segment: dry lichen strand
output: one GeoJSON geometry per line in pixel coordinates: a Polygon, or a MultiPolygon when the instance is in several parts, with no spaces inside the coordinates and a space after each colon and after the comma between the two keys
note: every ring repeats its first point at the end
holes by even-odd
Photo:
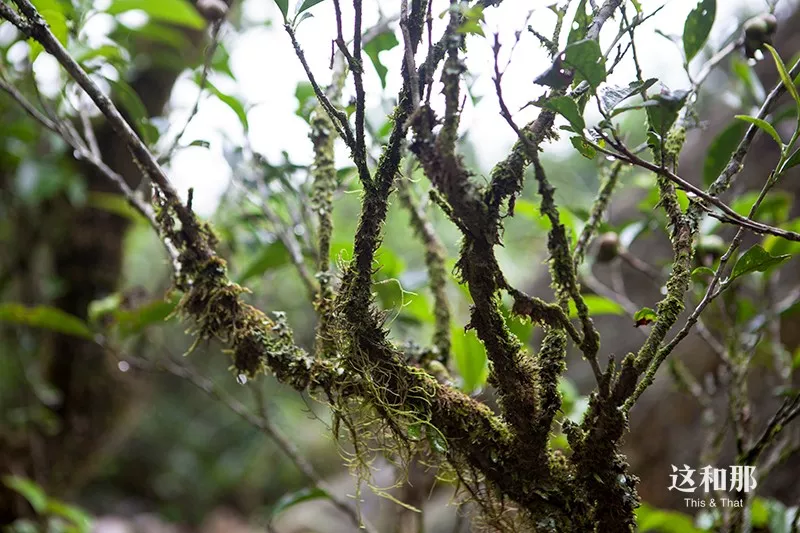
{"type": "MultiPolygon", "coordinates": [[[[448,459],[451,463],[469,465],[470,469],[478,468],[485,475],[488,482],[526,507],[547,509],[548,519],[563,526],[569,514],[559,513],[557,504],[547,503],[546,496],[557,502],[564,498],[549,490],[537,489],[544,480],[550,478],[548,471],[549,460],[546,455],[535,460],[521,449],[521,442],[491,412],[486,406],[448,387],[443,387],[421,370],[407,367],[378,329],[377,315],[366,312],[360,328],[353,328],[349,320],[345,322],[350,329],[342,332],[335,337],[346,344],[339,347],[339,351],[353,354],[344,361],[349,368],[347,374],[359,377],[349,388],[362,390],[361,395],[369,400],[360,407],[379,411],[384,422],[388,420],[395,446],[407,446],[408,424],[429,423],[448,437],[448,459]],[[375,377],[387,380],[380,383],[372,382],[375,377]],[[405,374],[407,379],[401,382],[396,378],[405,374]],[[412,389],[422,393],[408,394],[412,389]]],[[[477,502],[483,506],[496,505],[493,501],[477,502]]],[[[340,412],[347,413],[348,406],[343,406],[340,412]]],[[[568,482],[558,483],[552,484],[568,486],[568,482]]],[[[563,527],[551,531],[564,531],[563,527]]]]}
{"type": "Polygon", "coordinates": [[[241,295],[247,291],[238,285],[228,281],[225,275],[224,261],[215,257],[194,277],[191,287],[181,300],[178,309],[184,316],[194,321],[197,335],[199,339],[217,339],[231,347],[235,371],[251,378],[271,368],[279,380],[288,384],[299,390],[305,390],[314,379],[316,385],[321,385],[322,372],[315,360],[294,344],[291,332],[282,314],[276,313],[276,319],[272,320],[259,310],[241,300],[241,295]]]}
{"type": "Polygon", "coordinates": [[[302,391],[311,386],[327,386],[339,370],[331,363],[316,360],[294,344],[291,332],[282,315],[276,315],[276,320],[272,320],[259,310],[245,303],[241,297],[247,290],[229,280],[225,261],[212,252],[217,240],[209,224],[192,221],[177,230],[173,216],[175,207],[157,196],[156,215],[163,237],[170,239],[177,249],[181,270],[176,280],[176,286],[185,292],[175,312],[193,322],[197,342],[202,339],[217,339],[230,347],[236,373],[251,377],[271,369],[280,380],[302,391]]]}

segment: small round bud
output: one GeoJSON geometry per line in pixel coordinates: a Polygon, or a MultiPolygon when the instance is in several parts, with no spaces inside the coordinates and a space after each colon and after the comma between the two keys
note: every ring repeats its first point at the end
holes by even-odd
{"type": "Polygon", "coordinates": [[[599,244],[596,256],[596,261],[599,263],[606,263],[611,261],[619,255],[620,249],[620,245],[618,235],[614,232],[607,232],[600,236],[599,240],[599,244]]]}
{"type": "Polygon", "coordinates": [[[226,16],[228,9],[228,5],[222,0],[197,0],[196,7],[197,9],[204,18],[210,22],[215,22],[220,20],[226,16]]]}
{"type": "Polygon", "coordinates": [[[773,35],[777,29],[778,20],[775,15],[771,13],[768,13],[761,16],[766,25],[767,32],[769,35],[773,35]]]}
{"type": "Polygon", "coordinates": [[[772,44],[774,35],[777,29],[778,20],[772,13],[765,13],[752,18],[745,22],[743,26],[745,54],[750,58],[754,58],[756,51],[763,49],[765,44],[772,44]]]}

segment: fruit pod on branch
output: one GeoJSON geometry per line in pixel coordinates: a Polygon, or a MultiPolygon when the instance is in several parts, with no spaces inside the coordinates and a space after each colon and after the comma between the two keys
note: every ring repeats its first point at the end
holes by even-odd
{"type": "Polygon", "coordinates": [[[197,0],[195,7],[206,20],[210,22],[216,22],[223,19],[227,15],[229,8],[229,3],[223,0],[197,0]]]}
{"type": "Polygon", "coordinates": [[[764,13],[748,20],[744,23],[743,32],[745,55],[749,58],[755,58],[757,51],[763,50],[766,44],[773,45],[773,38],[776,32],[778,22],[776,16],[770,13],[764,13]]]}

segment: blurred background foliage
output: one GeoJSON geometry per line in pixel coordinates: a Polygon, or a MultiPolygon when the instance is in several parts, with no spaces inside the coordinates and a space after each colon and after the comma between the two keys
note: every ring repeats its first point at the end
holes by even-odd
{"type": "MultiPolygon", "coordinates": [[[[36,125],[5,93],[0,92],[0,449],[6,482],[42,516],[63,518],[66,528],[84,524],[80,510],[50,505],[47,494],[66,499],[94,514],[132,516],[151,512],[167,522],[198,527],[216,508],[230,508],[256,523],[265,523],[282,499],[309,485],[271,439],[186,381],[169,374],[142,372],[125,361],[125,355],[180,358],[189,348],[183,326],[170,316],[178,297],[170,294],[170,267],[151,228],[73,155],[60,138],[36,125]],[[99,333],[115,350],[91,368],[79,356],[99,333]],[[102,423],[74,407],[83,393],[90,411],[110,407],[102,423]],[[73,449],[62,440],[69,431],[82,437],[73,449]],[[58,361],[66,353],[78,357],[68,369],[58,361]],[[54,461],[50,449],[60,449],[64,457],[54,461]],[[57,464],[66,481],[51,474],[57,464]]],[[[207,59],[206,12],[184,0],[92,1],[38,0],[34,2],[71,53],[116,100],[143,139],[170,164],[173,151],[195,154],[211,149],[211,140],[181,134],[185,116],[172,112],[169,96],[175,82],[203,84],[203,102],[214,100],[216,113],[232,113],[244,135],[214,141],[231,171],[210,218],[234,280],[251,289],[250,301],[259,308],[285,311],[300,346],[313,346],[315,315],[304,284],[296,272],[294,252],[309,266],[314,258],[315,229],[307,159],[288,152],[268,159],[249,144],[251,107],[238,93],[228,48],[239,33],[279,23],[276,18],[247,15],[252,0],[234,4],[225,22],[226,34],[207,59]],[[99,29],[85,29],[92,18],[104,20],[99,29]]],[[[434,318],[422,245],[413,237],[407,212],[393,202],[380,251],[374,289],[395,341],[428,345],[434,318]]],[[[80,125],[82,115],[93,123],[103,155],[137,187],[139,179],[107,128],[48,58],[5,23],[0,24],[0,77],[26,94],[39,94],[41,106],[80,125]]],[[[745,128],[731,116],[749,112],[762,101],[767,84],[745,59],[736,57],[714,76],[697,105],[699,118],[712,117],[699,166],[690,172],[694,181],[708,184],[731,154],[745,128]],[[725,100],[724,119],[709,112],[725,100]]],[[[342,493],[353,493],[336,444],[329,437],[327,408],[264,377],[256,385],[268,399],[270,416],[326,478],[339,479],[342,493]]],[[[543,270],[547,222],[538,212],[538,197],[529,189],[516,201],[515,216],[506,219],[504,246],[497,251],[502,268],[515,286],[532,286],[543,270]]],[[[653,177],[639,172],[625,172],[621,197],[599,233],[617,233],[622,248],[666,238],[653,177]]],[[[544,155],[563,220],[577,236],[584,224],[600,182],[596,163],[568,146],[544,155]]],[[[452,304],[452,368],[459,387],[488,401],[486,356],[474,333],[462,330],[468,319],[469,297],[453,278],[447,288],[452,304]]],[[[338,165],[331,258],[336,265],[349,261],[360,204],[360,186],[351,166],[338,165]]],[[[219,345],[199,344],[189,359],[202,374],[255,410],[251,390],[231,377],[219,345]]],[[[643,506],[640,517],[642,531],[692,531],[705,525],[682,513],[643,506]]],[[[610,297],[596,294],[586,298],[593,316],[619,316],[623,323],[600,333],[632,335],[630,308],[610,297]]],[[[764,315],[757,295],[771,271],[748,279],[753,288],[737,294],[735,324],[744,326],[764,315]]],[[[761,211],[765,222],[799,230],[794,190],[777,195],[761,211]]],[[[784,532],[795,511],[774,500],[759,500],[753,519],[756,526],[784,532]]],[[[367,53],[383,86],[389,68],[380,59],[400,43],[391,24],[367,53]]],[[[579,375],[563,380],[564,416],[579,419],[586,406],[579,375]]],[[[386,114],[393,105],[388,93],[376,101],[368,126],[376,150],[389,130],[386,114]]],[[[426,209],[451,258],[458,256],[459,232],[438,209],[426,209]]],[[[622,126],[632,147],[645,140],[644,110],[627,112],[622,126]]],[[[465,129],[459,149],[480,180],[486,177],[473,136],[465,129]]],[[[307,82],[298,80],[292,107],[308,123],[314,97],[307,82]]],[[[526,344],[533,340],[534,326],[509,316],[510,300],[505,302],[510,329],[526,344]]],[[[711,267],[720,254],[714,247],[721,225],[710,223],[702,230],[711,267]]],[[[766,237],[761,244],[773,255],[798,254],[797,244],[766,237]]],[[[410,167],[414,196],[427,205],[428,183],[419,172],[410,167]]],[[[788,104],[772,118],[777,129],[794,117],[794,107],[788,104]]],[[[653,270],[661,274],[670,257],[644,255],[653,270]]],[[[730,205],[745,214],[754,199],[743,193],[730,205]]],[[[765,7],[742,4],[738,22],[765,7]]],[[[216,177],[208,173],[195,185],[198,190],[216,177]]],[[[473,105],[494,95],[470,94],[473,105]]],[[[555,444],[567,448],[563,435],[554,435],[555,444]]],[[[787,317],[798,307],[796,303],[783,310],[787,317]]],[[[381,13],[377,26],[392,18],[381,13]]],[[[652,45],[673,46],[663,38],[652,45]]],[[[704,289],[699,271],[697,295],[704,289]]],[[[800,351],[789,355],[800,363],[800,351]]]]}

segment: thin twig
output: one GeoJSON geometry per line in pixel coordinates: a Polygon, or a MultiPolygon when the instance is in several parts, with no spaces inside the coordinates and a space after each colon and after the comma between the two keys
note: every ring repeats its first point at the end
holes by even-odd
{"type": "Polygon", "coordinates": [[[254,415],[243,403],[216,385],[213,381],[202,375],[195,369],[185,362],[178,363],[170,358],[153,361],[137,357],[125,355],[121,359],[142,370],[161,370],[187,381],[225,406],[241,418],[270,438],[304,476],[316,486],[326,492],[332,504],[346,515],[359,527],[369,532],[374,533],[374,529],[365,522],[348,502],[337,495],[335,490],[326,482],[322,478],[313,465],[304,457],[291,439],[271,421],[263,407],[261,416],[254,415]]]}
{"type": "MultiPolygon", "coordinates": [[[[370,171],[366,163],[366,150],[360,151],[358,142],[359,134],[354,135],[345,112],[336,109],[317,81],[306,59],[303,51],[297,39],[295,31],[290,24],[286,23],[283,27],[290,37],[293,47],[319,102],[331,118],[338,135],[343,139],[354,155],[353,159],[362,183],[367,188],[371,183],[370,171]]],[[[336,39],[342,52],[348,60],[351,71],[354,69],[355,59],[350,55],[342,38],[336,39]]],[[[359,136],[363,140],[363,128],[359,136]]],[[[340,11],[337,20],[337,25],[340,20],[340,11]]],[[[360,124],[363,126],[363,119],[360,124]]],[[[334,4],[338,6],[338,1],[334,4]]]]}
{"type": "Polygon", "coordinates": [[[400,26],[404,42],[404,51],[405,69],[409,74],[411,81],[411,90],[412,106],[411,115],[419,108],[420,102],[420,97],[419,80],[414,58],[412,42],[409,29],[408,6],[408,0],[401,0],[401,11],[400,26]]]}
{"type": "MultiPolygon", "coordinates": [[[[139,137],[110,99],[71,56],[52,32],[40,14],[29,0],[14,0],[27,21],[21,17],[4,3],[0,2],[0,16],[10,22],[25,35],[39,42],[48,53],[52,55],[67,72],[87,94],[107,119],[113,131],[122,138],[137,163],[147,175],[157,186],[160,194],[181,222],[182,232],[188,236],[187,242],[198,259],[206,259],[214,255],[207,240],[201,237],[198,222],[191,209],[183,205],[177,192],[149,149],[139,137]]],[[[86,158],[105,175],[117,184],[130,203],[139,210],[143,204],[124,180],[95,157],[91,156],[86,158]]],[[[171,244],[165,241],[170,256],[174,258],[175,254],[171,244]]],[[[155,222],[155,218],[145,215],[151,223],[155,222]]],[[[172,262],[178,268],[177,261],[172,262]]],[[[86,154],[91,155],[87,149],[86,154]]]]}
{"type": "Polygon", "coordinates": [[[397,181],[399,199],[404,208],[409,212],[411,226],[422,242],[425,249],[425,261],[428,272],[429,286],[434,298],[434,310],[435,326],[433,344],[438,349],[440,361],[445,362],[449,359],[451,343],[450,333],[451,321],[450,306],[447,294],[447,283],[448,277],[445,265],[446,251],[440,238],[423,209],[413,197],[408,176],[400,176],[397,181]]]}
{"type": "MultiPolygon", "coordinates": [[[[77,153],[79,157],[92,165],[103,175],[117,186],[127,201],[137,212],[143,216],[154,229],[158,230],[159,226],[152,208],[141,200],[130,187],[122,176],[106,165],[94,151],[89,149],[84,143],[67,133],[61,122],[50,119],[37,109],[14,87],[0,77],[0,89],[4,91],[14,100],[33,118],[44,127],[58,135],[77,153]]],[[[175,249],[168,241],[163,244],[173,262],[177,259],[177,253],[175,249]]]]}
{"type": "Polygon", "coordinates": [[[550,232],[551,237],[548,241],[553,261],[557,261],[553,247],[563,248],[563,263],[553,270],[554,275],[560,273],[561,279],[553,279],[562,289],[562,293],[559,297],[559,304],[566,309],[567,297],[575,303],[583,330],[583,335],[580,347],[584,355],[589,362],[598,384],[603,381],[602,372],[597,359],[597,351],[599,347],[599,335],[589,315],[588,308],[580,292],[577,280],[576,270],[569,251],[569,245],[564,228],[560,223],[559,216],[552,197],[552,188],[548,182],[539,159],[538,150],[529,137],[523,133],[515,123],[503,98],[502,85],[502,73],[499,69],[498,60],[500,47],[498,34],[495,34],[493,50],[494,54],[494,83],[502,115],[526,149],[527,156],[533,164],[542,200],[541,211],[549,218],[552,228],[550,232]]]}
{"type": "Polygon", "coordinates": [[[79,106],[78,111],[82,124],[86,141],[91,152],[97,159],[101,159],[102,155],[88,113],[83,107],[79,106]]]}
{"type": "Polygon", "coordinates": [[[354,153],[354,158],[359,170],[366,167],[366,147],[364,130],[366,106],[363,79],[362,42],[362,0],[353,0],[354,12],[353,65],[351,65],[356,93],[355,114],[356,142],[356,149],[354,153]]]}
{"type": "Polygon", "coordinates": [[[25,112],[35,120],[51,131],[59,133],[59,129],[56,123],[30,103],[16,88],[0,76],[0,88],[8,94],[12,99],[16,101],[25,112]]]}
{"type": "Polygon", "coordinates": [[[583,262],[586,249],[589,243],[605,215],[607,209],[613,192],[617,184],[619,175],[623,167],[622,163],[616,162],[605,177],[594,201],[589,219],[584,226],[576,244],[573,254],[573,262],[576,269],[583,262]]]}
{"type": "Polygon", "coordinates": [[[309,271],[304,259],[300,245],[293,232],[291,232],[277,214],[271,209],[263,198],[253,193],[238,180],[233,180],[233,183],[240,188],[250,202],[260,209],[265,218],[272,226],[276,235],[285,248],[289,255],[290,260],[297,271],[312,301],[318,290],[318,285],[313,276],[309,271]]]}
{"type": "Polygon", "coordinates": [[[159,160],[163,162],[169,161],[171,157],[179,145],[187,129],[198,113],[200,104],[211,68],[213,57],[220,43],[220,32],[222,25],[224,19],[216,21],[213,25],[211,35],[211,41],[207,48],[203,67],[200,78],[198,82],[198,95],[186,120],[171,144],[159,160]]]}
{"type": "Polygon", "coordinates": [[[723,211],[727,216],[726,221],[760,234],[771,234],[792,241],[800,241],[800,233],[781,229],[758,222],[739,214],[718,198],[706,192],[690,183],[674,173],[666,167],[660,166],[645,160],[636,155],[622,143],[609,137],[602,131],[596,130],[601,137],[618,152],[611,151],[597,145],[594,146],[599,151],[623,161],[646,169],[665,177],[682,189],[711,204],[723,211]]]}

